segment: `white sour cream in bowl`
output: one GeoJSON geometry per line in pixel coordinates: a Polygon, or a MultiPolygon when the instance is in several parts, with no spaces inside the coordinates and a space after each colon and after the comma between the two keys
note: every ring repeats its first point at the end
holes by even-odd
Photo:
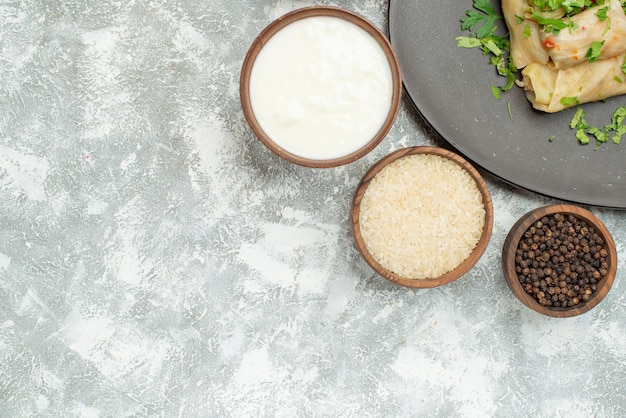
{"type": "Polygon", "coordinates": [[[253,131],[269,149],[281,157],[298,164],[316,167],[330,167],[350,163],[373,149],[388,134],[398,109],[401,93],[400,70],[387,38],[370,23],[353,13],[333,7],[309,7],[292,12],[273,22],[259,36],[249,51],[243,66],[240,90],[244,114],[253,131]]]}

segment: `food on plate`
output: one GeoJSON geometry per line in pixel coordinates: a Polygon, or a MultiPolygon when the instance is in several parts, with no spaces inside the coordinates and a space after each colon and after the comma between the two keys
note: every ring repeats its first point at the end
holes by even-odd
{"type": "Polygon", "coordinates": [[[515,67],[522,70],[522,79],[517,82],[525,91],[528,99],[536,109],[550,113],[556,112],[575,105],[603,100],[626,93],[626,15],[621,0],[502,0],[502,11],[509,30],[511,59],[515,67]]]}
{"type": "Polygon", "coordinates": [[[583,64],[560,70],[548,65],[543,65],[536,63],[529,64],[522,72],[522,80],[519,84],[524,88],[528,98],[535,108],[550,113],[556,112],[575,105],[602,100],[626,93],[626,82],[622,81],[624,74],[623,70],[624,54],[591,63],[583,64]]]}
{"type": "Polygon", "coordinates": [[[524,16],[527,3],[521,0],[502,0],[502,11],[508,26],[509,30],[511,58],[516,68],[523,68],[532,63],[547,64],[550,58],[548,52],[542,47],[539,35],[540,28],[538,23],[532,20],[528,20],[522,24],[518,24],[517,16],[524,16]]]}
{"type": "MultiPolygon", "coordinates": [[[[490,0],[473,0],[473,6],[460,21],[462,29],[472,32],[470,36],[456,36],[457,46],[461,48],[479,48],[500,75],[507,78],[506,86],[491,86],[494,97],[499,98],[501,94],[516,85],[521,86],[534,108],[548,113],[552,113],[582,104],[603,100],[626,93],[626,0],[501,0],[503,17],[498,14],[490,0]],[[504,18],[510,31],[502,36],[495,23],[504,18]],[[521,68],[521,81],[516,75],[521,68]]],[[[570,123],[570,128],[574,130],[576,139],[582,144],[589,144],[590,137],[594,137],[597,149],[609,140],[618,145],[622,136],[626,134],[626,106],[620,106],[612,114],[610,124],[599,127],[591,125],[585,120],[585,111],[579,106],[570,123]]],[[[509,102],[509,113],[512,121],[511,111],[509,102]]]]}

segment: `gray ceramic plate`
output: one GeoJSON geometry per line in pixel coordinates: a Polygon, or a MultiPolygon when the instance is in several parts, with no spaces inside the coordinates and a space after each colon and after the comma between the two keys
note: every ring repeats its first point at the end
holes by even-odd
{"type": "MultiPolygon", "coordinates": [[[[545,195],[577,203],[626,209],[626,137],[620,146],[609,142],[596,151],[593,142],[585,146],[578,144],[569,125],[574,109],[551,115],[534,111],[520,88],[516,87],[497,100],[492,95],[490,85],[503,85],[504,79],[498,76],[478,50],[457,49],[455,36],[468,34],[461,30],[459,21],[472,6],[472,0],[389,0],[389,32],[391,42],[398,55],[406,91],[420,113],[442,137],[458,151],[479,166],[511,184],[545,195]],[[506,102],[510,102],[512,121],[506,102]],[[552,135],[556,136],[553,142],[548,141],[552,135]]],[[[588,122],[599,127],[609,123],[611,115],[616,108],[626,104],[626,96],[620,96],[606,102],[584,105],[588,122]]],[[[499,1],[493,0],[494,4],[499,12],[499,1]]],[[[504,22],[499,20],[498,25],[504,29],[504,22]]]]}

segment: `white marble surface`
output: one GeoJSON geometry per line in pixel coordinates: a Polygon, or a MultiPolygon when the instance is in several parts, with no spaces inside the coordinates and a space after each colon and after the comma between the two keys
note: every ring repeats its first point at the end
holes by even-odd
{"type": "Polygon", "coordinates": [[[506,234],[517,218],[534,207],[556,201],[510,187],[486,175],[494,202],[495,222],[490,244],[477,266],[457,282],[433,290],[412,290],[393,285],[373,273],[354,249],[348,223],[349,202],[360,178],[376,160],[399,147],[439,143],[405,98],[392,132],[374,152],[354,164],[336,169],[316,170],[291,165],[270,154],[251,134],[241,113],[238,92],[239,71],[249,44],[271,20],[293,9],[314,4],[333,4],[358,12],[385,29],[387,10],[386,0],[325,1],[275,0],[146,1],[114,2],[110,0],[76,2],[0,1],[0,416],[106,417],[135,416],[191,417],[302,416],[499,416],[626,417],[626,298],[624,294],[626,212],[591,208],[614,234],[620,259],[615,285],[605,300],[589,313],[568,320],[545,317],[528,310],[510,293],[500,270],[500,252],[506,234]]]}

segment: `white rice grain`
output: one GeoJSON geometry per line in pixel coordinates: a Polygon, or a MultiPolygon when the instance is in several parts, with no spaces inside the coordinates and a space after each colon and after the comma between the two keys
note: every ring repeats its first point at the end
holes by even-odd
{"type": "Polygon", "coordinates": [[[485,224],[485,210],[481,194],[475,181],[466,170],[451,160],[437,155],[416,154],[400,158],[383,168],[370,182],[360,204],[360,229],[365,245],[372,256],[384,267],[400,276],[415,279],[435,278],[452,270],[469,257],[479,240],[485,224]]]}

